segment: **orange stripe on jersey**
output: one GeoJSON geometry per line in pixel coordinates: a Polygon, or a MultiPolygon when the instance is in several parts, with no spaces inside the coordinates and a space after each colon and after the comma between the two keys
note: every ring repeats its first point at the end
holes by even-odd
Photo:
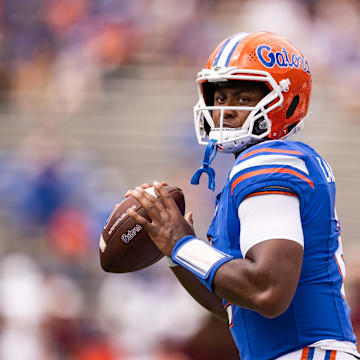
{"type": "Polygon", "coordinates": [[[329,360],[335,360],[336,358],[337,351],[336,350],[332,350],[330,354],[330,356],[329,360]]]}
{"type": "Polygon", "coordinates": [[[303,348],[301,356],[301,359],[299,360],[307,360],[309,353],[309,347],[305,347],[307,348],[303,348]]]}
{"type": "Polygon", "coordinates": [[[246,154],[241,157],[240,160],[242,160],[248,157],[257,153],[264,152],[279,153],[286,154],[301,155],[305,155],[299,151],[293,150],[285,150],[269,148],[263,148],[261,149],[253,150],[246,154]]]}
{"type": "Polygon", "coordinates": [[[245,199],[250,197],[259,195],[274,194],[279,194],[291,196],[298,196],[294,193],[292,193],[280,191],[262,191],[258,192],[252,193],[245,197],[245,199]]]}
{"type": "Polygon", "coordinates": [[[297,171],[291,169],[283,168],[268,168],[266,169],[262,169],[251,171],[240,176],[234,181],[231,187],[231,195],[233,195],[234,187],[242,181],[254,176],[263,174],[276,173],[285,173],[293,175],[303,180],[309,184],[313,189],[314,187],[313,181],[312,181],[297,171]]]}

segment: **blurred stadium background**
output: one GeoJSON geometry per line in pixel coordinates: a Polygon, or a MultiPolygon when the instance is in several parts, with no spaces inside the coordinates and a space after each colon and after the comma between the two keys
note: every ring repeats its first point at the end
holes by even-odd
{"type": "MultiPolygon", "coordinates": [[[[299,138],[315,147],[333,166],[337,181],[337,210],[342,221],[344,249],[348,267],[347,289],[355,330],[360,333],[360,266],[358,233],[360,160],[359,120],[360,62],[360,0],[181,0],[0,0],[0,257],[0,360],[192,360],[239,359],[226,328],[200,308],[179,286],[163,261],[145,270],[126,275],[106,274],[100,268],[98,257],[98,239],[104,222],[114,203],[119,202],[126,190],[144,182],[164,180],[183,189],[187,198],[187,208],[193,211],[197,234],[203,238],[213,211],[214,194],[207,190],[205,180],[200,187],[190,186],[189,180],[194,170],[199,167],[204,148],[198,147],[193,128],[192,108],[196,101],[195,77],[218,42],[235,32],[265,30],[277,32],[295,43],[306,55],[312,66],[313,79],[312,116],[306,121],[304,133],[299,138]]],[[[217,189],[221,188],[232,159],[220,155],[216,161],[217,189]]]]}

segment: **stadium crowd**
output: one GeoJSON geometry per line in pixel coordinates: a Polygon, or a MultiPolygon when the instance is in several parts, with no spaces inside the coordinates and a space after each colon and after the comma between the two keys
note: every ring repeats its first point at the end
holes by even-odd
{"type": "Polygon", "coordinates": [[[0,80],[3,97],[9,92],[19,90],[43,89],[48,92],[54,87],[61,95],[61,88],[65,92],[66,86],[85,88],[89,85],[101,87],[101,82],[110,77],[112,72],[130,63],[145,66],[152,64],[174,64],[178,66],[201,66],[211,45],[236,29],[243,28],[249,31],[258,30],[258,23],[265,30],[270,30],[292,39],[312,60],[312,67],[315,75],[343,90],[335,99],[357,106],[355,99],[349,98],[347,90],[349,86],[355,90],[359,85],[357,69],[360,61],[359,30],[359,4],[357,0],[345,0],[340,2],[333,0],[276,0],[270,3],[264,0],[224,0],[220,1],[188,0],[184,3],[162,0],[108,1],[82,0],[76,1],[30,0],[25,3],[18,0],[2,0],[0,4],[1,30],[0,80]],[[274,16],[280,8],[282,21],[274,22],[274,16]]]}

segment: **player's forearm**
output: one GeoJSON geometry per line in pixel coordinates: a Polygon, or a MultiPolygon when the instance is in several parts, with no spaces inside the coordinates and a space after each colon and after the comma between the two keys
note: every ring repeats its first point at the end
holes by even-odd
{"type": "Polygon", "coordinates": [[[182,285],[186,290],[197,302],[208,310],[216,316],[221,320],[226,323],[228,322],[227,314],[223,306],[221,299],[216,295],[211,293],[191,272],[180,266],[176,266],[171,268],[174,274],[182,285]]]}
{"type": "Polygon", "coordinates": [[[269,239],[269,241],[263,241],[251,247],[246,254],[246,258],[236,259],[231,255],[222,252],[203,241],[192,236],[187,236],[179,239],[172,251],[171,260],[193,273],[205,287],[215,294],[231,303],[257,312],[266,317],[272,318],[280,315],[288,308],[295,293],[299,279],[302,265],[303,253],[303,247],[294,241],[290,241],[286,239],[269,239]]]}
{"type": "Polygon", "coordinates": [[[266,317],[272,318],[281,315],[289,306],[295,293],[301,269],[302,259],[302,249],[299,244],[290,243],[291,249],[285,250],[288,240],[272,240],[272,242],[266,242],[256,245],[252,251],[262,251],[262,255],[257,254],[257,262],[247,258],[229,261],[219,268],[214,277],[213,286],[216,294],[232,303],[257,312],[266,317]],[[263,254],[268,254],[273,257],[277,254],[282,258],[282,262],[268,262],[263,254]],[[274,247],[274,241],[276,242],[276,247],[274,247]]]}
{"type": "Polygon", "coordinates": [[[219,268],[216,273],[213,282],[213,286],[215,293],[232,303],[251,310],[264,314],[264,309],[267,289],[261,285],[265,283],[259,277],[255,268],[256,265],[247,259],[237,259],[226,263],[219,268]]]}

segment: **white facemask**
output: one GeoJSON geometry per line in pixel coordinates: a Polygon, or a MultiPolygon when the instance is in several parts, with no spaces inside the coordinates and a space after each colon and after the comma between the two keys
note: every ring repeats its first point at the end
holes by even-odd
{"type": "Polygon", "coordinates": [[[287,79],[281,80],[279,86],[268,72],[257,70],[241,70],[241,74],[238,74],[240,70],[235,67],[214,67],[212,70],[204,69],[198,75],[197,82],[198,88],[199,100],[194,109],[194,116],[195,126],[198,142],[202,145],[207,145],[210,139],[214,139],[217,143],[219,151],[227,153],[232,153],[237,152],[251,144],[260,142],[270,134],[271,130],[271,123],[267,114],[275,108],[281,106],[283,102],[283,97],[282,92],[287,91],[290,81],[287,79]],[[241,106],[207,106],[204,99],[201,85],[204,81],[213,82],[225,82],[230,80],[260,81],[268,84],[272,91],[268,94],[255,105],[251,107],[241,106]],[[224,110],[251,111],[241,128],[223,128],[224,116],[224,110]],[[213,110],[220,110],[220,126],[216,128],[211,114],[213,110]],[[205,129],[205,120],[211,128],[208,134],[205,129]]]}

